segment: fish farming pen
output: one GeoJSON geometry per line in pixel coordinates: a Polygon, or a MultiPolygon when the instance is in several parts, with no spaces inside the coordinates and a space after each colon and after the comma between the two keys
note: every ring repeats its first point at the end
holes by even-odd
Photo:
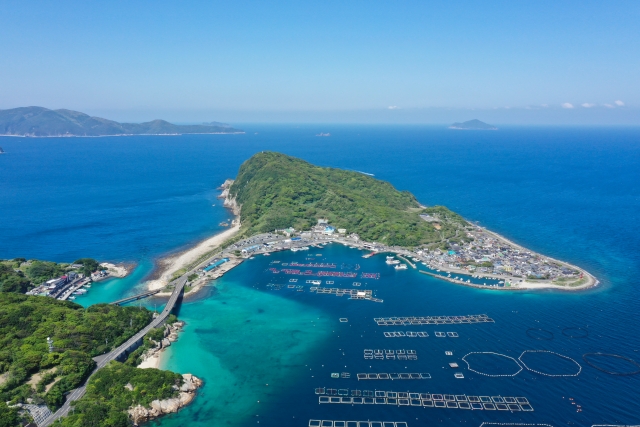
{"type": "Polygon", "coordinates": [[[554,339],[554,335],[553,332],[544,329],[538,328],[529,328],[526,332],[527,336],[533,339],[540,340],[550,340],[554,339]]]}
{"type": "Polygon", "coordinates": [[[517,360],[512,357],[500,353],[492,352],[471,352],[462,357],[462,360],[467,364],[468,370],[481,375],[489,377],[514,377],[520,373],[524,369],[517,360]],[[509,374],[492,374],[486,373],[476,370],[472,368],[470,363],[466,358],[469,356],[476,354],[487,354],[501,357],[513,361],[519,369],[515,373],[509,374]]]}
{"type": "Polygon", "coordinates": [[[396,358],[399,360],[417,360],[417,354],[416,350],[410,350],[400,349],[396,350],[388,349],[383,350],[379,349],[364,349],[364,360],[373,360],[371,359],[381,360],[387,359],[388,360],[395,360],[396,358]]]}
{"type": "Polygon", "coordinates": [[[577,376],[581,373],[582,367],[578,362],[573,359],[569,357],[552,351],[544,350],[525,350],[518,358],[518,360],[522,366],[528,370],[543,376],[554,377],[562,377],[577,376]],[[556,356],[570,361],[574,363],[578,368],[577,372],[573,373],[565,374],[552,374],[546,373],[533,369],[526,364],[522,359],[523,356],[528,353],[546,353],[551,354],[556,356]]]}
{"type": "Polygon", "coordinates": [[[386,338],[397,337],[420,337],[424,338],[429,337],[429,334],[425,331],[411,332],[413,331],[405,332],[407,333],[400,331],[396,331],[388,332],[386,331],[383,333],[386,338]]]}
{"type": "Polygon", "coordinates": [[[415,317],[392,317],[374,318],[374,321],[380,326],[400,326],[421,325],[432,324],[436,325],[447,324],[461,324],[484,323],[495,323],[494,319],[490,318],[485,314],[481,314],[479,315],[449,316],[437,316],[415,317]]]}
{"type": "Polygon", "coordinates": [[[325,294],[334,295],[339,297],[344,296],[349,296],[349,299],[360,300],[365,300],[382,303],[383,299],[379,299],[372,296],[372,290],[360,290],[341,288],[313,287],[310,287],[310,292],[314,292],[317,294],[325,294]]]}
{"type": "Polygon", "coordinates": [[[616,354],[603,353],[599,352],[593,353],[586,353],[582,356],[584,361],[592,367],[600,371],[611,375],[630,376],[635,375],[640,373],[640,363],[628,357],[616,354]],[[614,371],[609,367],[605,365],[601,366],[593,360],[598,358],[603,359],[623,360],[627,362],[635,368],[639,368],[635,370],[631,371],[614,371]]]}
{"type": "MultiPolygon", "coordinates": [[[[310,263],[304,264],[296,262],[290,262],[292,263],[288,263],[288,266],[294,267],[311,268],[329,268],[334,269],[336,268],[336,264],[332,263],[310,263]]],[[[286,262],[285,264],[281,264],[284,266],[287,266],[286,262]]]]}
{"type": "MultiPolygon", "coordinates": [[[[283,268],[279,270],[275,268],[269,268],[268,271],[270,271],[274,274],[282,273],[288,275],[316,276],[321,277],[327,277],[350,278],[356,278],[358,275],[358,273],[352,272],[326,271],[319,271],[315,272],[311,270],[303,270],[297,269],[283,268]]],[[[378,274],[376,273],[368,273],[371,274],[378,274]]]]}
{"type": "Polygon", "coordinates": [[[357,380],[420,380],[431,379],[431,375],[428,373],[357,373],[357,380]]]}
{"type": "Polygon", "coordinates": [[[470,396],[463,394],[456,395],[450,394],[442,394],[388,391],[377,390],[373,392],[364,389],[360,394],[364,397],[354,397],[321,395],[317,396],[319,404],[365,404],[426,407],[469,410],[505,411],[514,412],[530,412],[535,411],[526,397],[481,396],[470,396]]]}
{"type": "Polygon", "coordinates": [[[408,424],[405,422],[387,421],[347,421],[325,420],[315,420],[311,419],[309,422],[308,427],[408,427],[408,424]]]}

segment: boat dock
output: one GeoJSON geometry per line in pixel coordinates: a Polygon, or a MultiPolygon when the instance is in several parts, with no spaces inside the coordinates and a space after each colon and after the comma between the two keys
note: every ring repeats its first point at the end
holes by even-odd
{"type": "Polygon", "coordinates": [[[397,257],[401,259],[407,263],[414,269],[416,269],[417,268],[415,264],[403,256],[399,254],[396,254],[397,257]]]}

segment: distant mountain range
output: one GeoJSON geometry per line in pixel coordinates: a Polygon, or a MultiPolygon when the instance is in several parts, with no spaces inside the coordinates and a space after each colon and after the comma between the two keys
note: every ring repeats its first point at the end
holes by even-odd
{"type": "Polygon", "coordinates": [[[488,124],[476,119],[468,121],[461,123],[455,123],[450,126],[449,125],[449,129],[470,130],[497,130],[498,128],[494,126],[488,124]]]}
{"type": "Polygon", "coordinates": [[[213,122],[200,125],[175,125],[163,120],[155,120],[143,123],[121,123],[98,117],[93,117],[83,113],[66,109],[52,110],[41,107],[22,107],[8,110],[0,110],[0,135],[9,136],[54,137],[73,136],[78,137],[99,136],[141,135],[204,134],[231,133],[243,133],[243,131],[222,123],[213,122]]]}

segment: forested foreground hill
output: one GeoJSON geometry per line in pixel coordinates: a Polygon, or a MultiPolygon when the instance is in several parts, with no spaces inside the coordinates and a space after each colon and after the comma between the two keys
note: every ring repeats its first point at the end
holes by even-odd
{"type": "MultiPolygon", "coordinates": [[[[77,304],[46,297],[20,295],[12,293],[0,293],[0,417],[11,417],[12,412],[5,403],[13,404],[26,402],[45,403],[54,410],[64,402],[64,394],[82,384],[95,365],[92,357],[105,353],[120,345],[151,321],[152,313],[146,309],[100,304],[85,308],[77,304]],[[53,347],[50,352],[47,337],[52,339],[53,347]]],[[[176,384],[179,375],[150,369],[145,378],[151,383],[163,385],[153,390],[164,390],[176,384]]],[[[140,376],[137,368],[127,368],[125,374],[132,377],[140,376]]],[[[145,396],[144,403],[149,397],[160,398],[166,395],[154,391],[145,396]]],[[[112,410],[122,413],[122,408],[117,405],[112,410]]],[[[104,407],[112,407],[105,397],[104,407]]]]}
{"type": "Polygon", "coordinates": [[[241,206],[242,236],[293,226],[296,230],[309,230],[319,218],[326,217],[333,226],[347,229],[347,233],[357,233],[363,240],[395,245],[413,247],[426,244],[436,244],[448,239],[465,238],[462,230],[467,224],[462,217],[441,206],[426,208],[420,205],[414,195],[406,191],[398,191],[391,184],[357,172],[315,166],[305,161],[276,152],[260,152],[242,164],[236,179],[230,188],[229,193],[241,206]],[[421,218],[419,214],[429,214],[435,221],[429,222],[421,218]]]}

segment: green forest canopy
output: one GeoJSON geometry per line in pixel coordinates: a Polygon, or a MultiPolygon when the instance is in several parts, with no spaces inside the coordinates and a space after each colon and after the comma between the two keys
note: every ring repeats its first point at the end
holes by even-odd
{"type": "Polygon", "coordinates": [[[347,229],[348,233],[356,233],[364,240],[409,247],[440,242],[457,236],[459,229],[467,224],[463,218],[442,206],[426,208],[420,205],[414,195],[406,191],[398,191],[391,184],[357,172],[315,166],[305,161],[276,152],[260,152],[242,164],[236,179],[230,188],[230,193],[241,206],[242,235],[246,236],[261,232],[267,232],[292,226],[298,230],[309,230],[319,218],[326,217],[333,226],[347,229]],[[438,217],[440,229],[436,229],[433,224],[420,218],[421,213],[428,213],[438,217]]]}
{"type": "Polygon", "coordinates": [[[155,369],[139,369],[117,362],[113,361],[91,377],[88,383],[85,396],[74,404],[74,411],[59,421],[55,426],[76,427],[126,427],[133,425],[125,412],[132,406],[141,405],[148,408],[153,400],[174,397],[179,393],[176,388],[182,385],[183,380],[181,374],[155,369]]]}
{"type": "Polygon", "coordinates": [[[63,403],[64,393],[78,386],[96,365],[92,357],[102,354],[120,345],[151,321],[152,313],[146,309],[99,304],[86,309],[77,304],[46,297],[28,296],[11,293],[0,293],[0,374],[3,379],[0,383],[0,401],[22,402],[29,397],[46,402],[52,409],[63,403]],[[35,374],[39,374],[40,380],[34,388],[26,382],[35,374]],[[47,337],[52,337],[54,351],[49,353],[47,337]],[[55,383],[47,392],[45,386],[55,383]]]}

